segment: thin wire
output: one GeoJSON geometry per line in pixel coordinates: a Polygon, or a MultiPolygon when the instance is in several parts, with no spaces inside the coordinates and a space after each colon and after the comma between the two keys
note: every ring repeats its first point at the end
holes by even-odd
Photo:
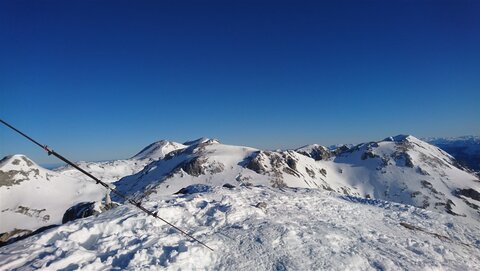
{"type": "Polygon", "coordinates": [[[139,209],[147,214],[156,218],[162,221],[171,227],[188,237],[202,245],[212,251],[215,251],[204,243],[185,231],[176,226],[170,222],[160,217],[155,213],[143,207],[140,203],[128,198],[128,197],[106,183],[105,183],[89,173],[84,170],[72,162],[48,147],[47,145],[43,145],[27,135],[6,122],[1,119],[0,118],[0,122],[26,138],[48,152],[48,155],[53,155],[59,159],[73,167],[86,175],[97,182],[95,184],[99,184],[109,189],[114,193],[129,203],[133,205],[139,209]]]}

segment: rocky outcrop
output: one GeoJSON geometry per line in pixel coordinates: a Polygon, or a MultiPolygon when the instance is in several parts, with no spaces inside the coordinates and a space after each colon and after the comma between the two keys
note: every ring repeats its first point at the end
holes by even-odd
{"type": "Polygon", "coordinates": [[[118,204],[114,203],[107,204],[103,204],[99,202],[83,202],[75,205],[71,207],[67,210],[63,216],[62,223],[66,223],[78,219],[100,214],[100,213],[118,206],[118,204]]]}
{"type": "Polygon", "coordinates": [[[216,162],[211,163],[207,163],[207,160],[199,157],[196,157],[192,159],[181,164],[178,168],[180,168],[186,173],[192,176],[199,177],[197,176],[208,174],[214,174],[222,172],[224,170],[224,166],[222,163],[216,162]]]}
{"type": "Polygon", "coordinates": [[[454,195],[458,196],[456,197],[463,196],[464,196],[480,202],[480,192],[477,191],[471,188],[467,188],[469,189],[458,189],[454,191],[454,195]]]}
{"type": "Polygon", "coordinates": [[[300,148],[295,151],[297,152],[308,157],[312,158],[317,161],[324,160],[326,160],[333,156],[332,152],[325,147],[320,145],[315,144],[313,145],[308,145],[300,148]]]}

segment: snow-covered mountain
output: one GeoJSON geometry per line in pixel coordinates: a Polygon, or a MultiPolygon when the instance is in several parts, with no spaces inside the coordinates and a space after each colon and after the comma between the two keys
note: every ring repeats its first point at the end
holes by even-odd
{"type": "Polygon", "coordinates": [[[362,199],[314,189],[276,189],[265,187],[241,186],[231,189],[221,187],[196,189],[192,186],[187,190],[204,192],[184,195],[171,195],[153,200],[149,197],[144,198],[147,208],[158,211],[161,216],[191,233],[215,250],[211,251],[186,238],[160,221],[147,216],[130,205],[124,205],[102,214],[71,222],[21,241],[0,248],[0,269],[9,270],[198,270],[480,270],[480,226],[458,217],[385,201],[362,199]]]}
{"type": "Polygon", "coordinates": [[[24,155],[15,155],[6,157],[0,161],[0,233],[9,232],[16,230],[26,230],[26,232],[54,224],[61,224],[63,215],[68,208],[77,203],[87,201],[100,201],[105,195],[105,191],[91,181],[78,181],[77,179],[52,171],[40,167],[24,155]]]}
{"type": "MultiPolygon", "coordinates": [[[[4,158],[0,163],[0,210],[1,214],[0,233],[11,233],[20,232],[24,234],[43,227],[55,224],[61,224],[63,215],[67,209],[80,202],[99,202],[105,195],[105,189],[97,185],[90,179],[82,173],[70,166],[63,166],[53,171],[40,167],[24,155],[12,155],[4,158]]],[[[151,144],[129,159],[104,162],[77,162],[79,166],[103,181],[108,182],[114,182],[125,176],[133,174],[139,171],[148,164],[162,158],[171,151],[187,147],[179,143],[162,140],[151,144]]]]}
{"type": "MultiPolygon", "coordinates": [[[[224,145],[215,140],[203,138],[182,144],[168,141],[159,141],[151,144],[130,159],[105,162],[79,162],[80,166],[106,182],[120,181],[114,183],[121,192],[141,198],[148,194],[170,195],[189,185],[197,183],[219,186],[226,184],[262,185],[280,188],[285,187],[317,188],[355,196],[379,199],[408,204],[426,209],[479,219],[480,187],[478,177],[458,167],[456,160],[442,150],[412,136],[397,136],[380,141],[361,144],[350,148],[340,147],[333,151],[320,145],[309,145],[295,150],[279,151],[267,151],[241,146],[224,145]]],[[[2,223],[0,233],[14,228],[31,229],[57,223],[66,209],[81,201],[101,200],[104,190],[70,167],[64,167],[55,171],[49,171],[38,166],[24,156],[13,156],[4,159],[0,168],[1,180],[0,192],[2,196],[2,218],[8,219],[9,223],[2,223]],[[50,200],[55,193],[65,195],[54,201],[50,200]],[[32,197],[33,190],[45,197],[32,197]],[[68,192],[58,192],[58,188],[68,192]]]]}
{"type": "Polygon", "coordinates": [[[465,136],[461,137],[437,138],[427,138],[423,140],[442,149],[452,155],[461,164],[479,173],[480,173],[480,136],[465,136]]]}
{"type": "Polygon", "coordinates": [[[152,193],[162,195],[172,194],[193,183],[199,183],[218,186],[228,183],[235,184],[249,184],[282,187],[318,188],[356,196],[386,200],[406,204],[456,215],[480,219],[480,199],[479,195],[480,185],[478,177],[460,168],[454,158],[440,149],[414,137],[401,135],[380,141],[361,144],[351,148],[339,148],[333,152],[319,145],[309,145],[296,150],[280,151],[264,151],[246,147],[225,145],[215,141],[205,141],[193,143],[186,148],[171,152],[164,158],[151,163],[138,173],[124,178],[114,184],[123,192],[136,195],[140,198],[152,193]]]}
{"type": "MultiPolygon", "coordinates": [[[[131,175],[136,173],[152,162],[165,157],[165,155],[172,151],[184,148],[187,146],[185,145],[170,141],[163,140],[152,143],[138,153],[129,159],[118,160],[99,162],[89,162],[81,161],[75,164],[105,182],[115,182],[125,176],[131,175]]],[[[54,170],[64,175],[70,176],[74,178],[88,180],[89,178],[82,173],[72,167],[67,165],[54,170]]]]}
{"type": "Polygon", "coordinates": [[[440,149],[414,137],[401,135],[376,142],[361,144],[339,154],[332,160],[342,176],[360,196],[387,200],[395,202],[404,203],[431,210],[444,211],[454,215],[467,216],[480,220],[480,214],[478,210],[480,205],[480,183],[477,177],[459,166],[454,158],[440,149]]]}

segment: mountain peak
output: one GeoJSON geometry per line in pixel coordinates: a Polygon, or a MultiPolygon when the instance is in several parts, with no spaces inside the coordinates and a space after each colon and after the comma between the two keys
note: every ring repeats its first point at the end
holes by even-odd
{"type": "Polygon", "coordinates": [[[419,139],[411,135],[399,134],[399,135],[388,137],[383,140],[384,141],[398,142],[413,141],[418,141],[419,139]]]}
{"type": "Polygon", "coordinates": [[[33,161],[26,156],[22,154],[14,154],[16,155],[11,155],[7,156],[0,160],[0,168],[6,170],[8,170],[14,168],[18,169],[20,167],[39,167],[33,161]]]}
{"type": "Polygon", "coordinates": [[[205,144],[203,143],[210,144],[216,144],[220,143],[219,140],[215,139],[205,138],[207,137],[202,137],[195,140],[189,141],[183,143],[184,145],[193,146],[191,145],[205,144]]]}
{"type": "Polygon", "coordinates": [[[312,158],[315,160],[325,160],[331,157],[332,155],[331,151],[326,147],[318,144],[312,144],[310,145],[306,145],[295,150],[297,152],[304,155],[312,158]]]}
{"type": "Polygon", "coordinates": [[[185,145],[175,142],[165,140],[161,140],[150,144],[134,156],[131,158],[134,159],[140,160],[145,159],[150,159],[157,160],[163,158],[167,154],[172,151],[179,149],[182,149],[186,147],[185,145]]]}

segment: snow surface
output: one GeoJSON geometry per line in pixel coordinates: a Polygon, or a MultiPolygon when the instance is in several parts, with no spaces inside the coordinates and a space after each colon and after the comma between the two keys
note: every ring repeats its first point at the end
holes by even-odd
{"type": "Polygon", "coordinates": [[[148,209],[158,210],[159,215],[186,230],[213,248],[213,252],[190,240],[161,222],[140,212],[132,206],[124,205],[96,216],[71,222],[24,240],[0,248],[0,270],[73,270],[116,270],[120,269],[141,270],[480,270],[480,226],[462,218],[395,203],[357,198],[314,189],[275,189],[267,187],[242,187],[230,189],[218,187],[205,190],[201,193],[168,196],[153,194],[143,200],[148,209]],[[263,207],[254,207],[263,202],[263,207]]]}

